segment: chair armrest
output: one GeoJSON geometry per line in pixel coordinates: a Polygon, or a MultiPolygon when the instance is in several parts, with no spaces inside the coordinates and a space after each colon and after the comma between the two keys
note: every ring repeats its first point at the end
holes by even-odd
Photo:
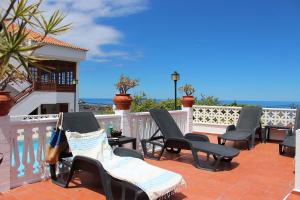
{"type": "Polygon", "coordinates": [[[230,125],[226,128],[226,132],[232,131],[236,130],[236,126],[234,125],[230,125]]]}
{"type": "Polygon", "coordinates": [[[192,147],[192,146],[189,140],[188,140],[184,138],[168,138],[165,143],[165,146],[168,147],[180,148],[187,149],[185,148],[191,149],[192,147]]]}
{"type": "Polygon", "coordinates": [[[193,141],[199,141],[210,142],[209,138],[205,135],[202,134],[188,133],[184,136],[185,138],[185,139],[193,141]]]}
{"type": "Polygon", "coordinates": [[[113,150],[115,151],[113,151],[115,155],[123,157],[132,157],[137,158],[143,160],[144,160],[143,155],[142,155],[138,152],[134,150],[126,148],[118,147],[115,149],[113,150]]]}

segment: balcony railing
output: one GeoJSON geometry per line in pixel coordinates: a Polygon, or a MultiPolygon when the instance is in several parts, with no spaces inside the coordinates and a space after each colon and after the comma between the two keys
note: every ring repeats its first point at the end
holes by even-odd
{"type": "Polygon", "coordinates": [[[76,90],[76,85],[70,84],[71,85],[64,84],[60,84],[56,82],[33,82],[35,92],[36,91],[48,91],[65,92],[75,92],[76,90]]]}
{"type": "MultiPolygon", "coordinates": [[[[213,106],[207,106],[193,105],[193,123],[198,124],[221,125],[227,125],[236,124],[242,107],[213,106]]],[[[295,118],[296,114],[296,109],[267,108],[263,108],[263,114],[261,120],[263,125],[271,125],[286,126],[294,123],[295,118]]]]}
{"type": "MultiPolygon", "coordinates": [[[[194,131],[212,133],[217,133],[219,134],[224,133],[225,128],[229,125],[233,124],[236,125],[242,107],[215,106],[207,106],[193,105],[193,125],[194,131]]],[[[269,125],[285,126],[294,124],[296,113],[296,109],[269,108],[263,108],[263,114],[261,118],[262,126],[269,125]]]]}

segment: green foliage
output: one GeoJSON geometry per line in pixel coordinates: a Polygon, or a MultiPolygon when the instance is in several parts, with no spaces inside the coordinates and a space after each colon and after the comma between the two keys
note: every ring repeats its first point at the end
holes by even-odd
{"type": "MultiPolygon", "coordinates": [[[[175,107],[174,103],[174,99],[168,99],[160,102],[160,107],[163,108],[167,109],[168,110],[174,110],[174,105],[175,107]]],[[[177,99],[177,107],[180,108],[181,108],[181,100],[179,99],[177,99]]]]}
{"type": "Polygon", "coordinates": [[[146,94],[144,93],[140,93],[142,94],[136,94],[133,96],[133,100],[131,106],[131,112],[148,112],[150,109],[155,108],[159,108],[159,104],[155,99],[147,98],[146,94]]]}
{"type": "MultiPolygon", "coordinates": [[[[154,108],[164,108],[168,110],[174,110],[174,99],[169,99],[161,101],[157,101],[157,100],[152,98],[148,98],[146,94],[144,93],[140,93],[142,94],[136,94],[133,96],[133,100],[131,106],[131,112],[147,112],[151,109],[154,108]]],[[[181,103],[180,99],[177,99],[177,106],[180,107],[181,107],[181,103]]]]}
{"type": "Polygon", "coordinates": [[[213,96],[206,96],[203,94],[201,94],[201,98],[200,100],[196,100],[196,104],[198,105],[202,105],[215,106],[220,105],[220,102],[218,98],[213,96]]]}

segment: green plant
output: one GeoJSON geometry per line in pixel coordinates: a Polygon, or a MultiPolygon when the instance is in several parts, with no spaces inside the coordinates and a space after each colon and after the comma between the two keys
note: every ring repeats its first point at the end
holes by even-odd
{"type": "Polygon", "coordinates": [[[218,98],[213,96],[206,96],[203,94],[201,94],[201,99],[196,101],[196,104],[201,105],[206,105],[211,106],[220,105],[220,102],[218,98]]]}
{"type": "Polygon", "coordinates": [[[190,84],[186,84],[179,88],[179,90],[184,93],[185,93],[186,96],[192,96],[195,92],[196,91],[194,87],[190,84]]]}
{"type": "Polygon", "coordinates": [[[157,101],[157,100],[150,98],[149,99],[143,91],[141,94],[136,94],[133,96],[133,100],[131,106],[131,112],[147,112],[151,109],[154,108],[158,108],[160,107],[158,102],[157,101]]]}
{"type": "Polygon", "coordinates": [[[137,79],[131,79],[127,76],[121,75],[119,80],[115,85],[117,89],[118,89],[120,94],[127,94],[127,92],[128,90],[137,86],[138,86],[139,82],[137,79]]]}
{"type": "MultiPolygon", "coordinates": [[[[175,105],[174,103],[174,99],[166,99],[168,100],[161,101],[159,104],[160,107],[163,108],[167,109],[168,110],[174,110],[175,105]]],[[[181,107],[182,104],[180,99],[176,99],[178,100],[176,102],[178,107],[181,107]]]]}
{"type": "Polygon", "coordinates": [[[29,69],[29,65],[39,68],[46,71],[49,71],[49,67],[37,63],[42,60],[34,56],[35,51],[43,46],[45,38],[50,35],[55,35],[69,30],[71,24],[62,25],[65,16],[58,10],[53,13],[49,18],[45,17],[44,13],[41,9],[42,0],[29,1],[27,0],[10,0],[10,2],[6,9],[0,11],[0,90],[4,90],[6,88],[7,84],[13,81],[21,81],[31,77],[29,69]],[[28,37],[32,31],[37,32],[41,35],[37,38],[35,38],[35,42],[29,43],[28,37]],[[13,60],[15,64],[11,64],[13,60]]]}

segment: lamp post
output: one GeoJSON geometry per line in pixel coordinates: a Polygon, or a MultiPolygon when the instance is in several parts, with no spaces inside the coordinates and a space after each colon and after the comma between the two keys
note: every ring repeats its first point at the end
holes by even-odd
{"type": "Polygon", "coordinates": [[[176,71],[174,71],[171,76],[173,81],[174,81],[174,97],[175,95],[174,100],[174,109],[177,110],[177,81],[180,80],[180,74],[176,71]]]}
{"type": "Polygon", "coordinates": [[[78,80],[74,79],[73,78],[72,83],[75,87],[74,98],[74,112],[76,112],[77,105],[76,104],[77,90],[77,88],[78,80]]]}

